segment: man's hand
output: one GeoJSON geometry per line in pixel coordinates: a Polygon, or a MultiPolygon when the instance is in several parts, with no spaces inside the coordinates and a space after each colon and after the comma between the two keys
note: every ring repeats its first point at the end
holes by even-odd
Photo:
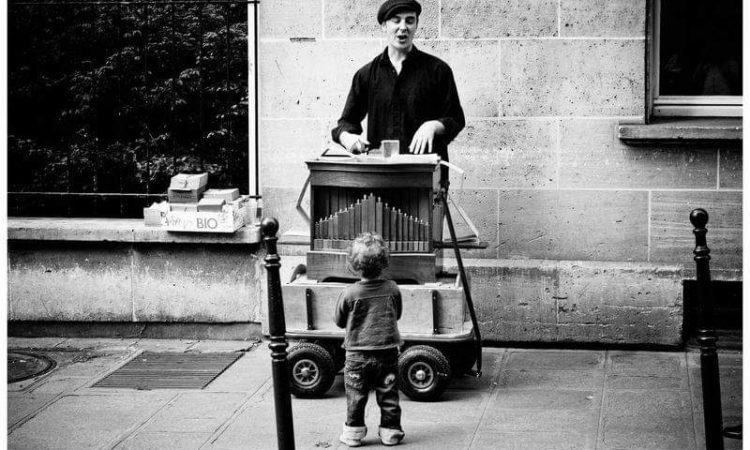
{"type": "Polygon", "coordinates": [[[346,132],[342,132],[339,138],[340,141],[347,151],[354,154],[359,154],[366,150],[369,146],[370,142],[358,135],[352,133],[346,132]]]}
{"type": "Polygon", "coordinates": [[[441,121],[436,120],[432,120],[423,123],[415,133],[412,141],[409,146],[409,152],[415,154],[432,153],[433,149],[433,144],[435,136],[445,133],[445,128],[441,121]]]}

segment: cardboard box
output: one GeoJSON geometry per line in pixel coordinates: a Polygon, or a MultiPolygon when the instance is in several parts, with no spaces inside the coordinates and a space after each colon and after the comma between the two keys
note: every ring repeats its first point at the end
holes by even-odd
{"type": "Polygon", "coordinates": [[[169,204],[166,202],[162,202],[158,203],[155,203],[148,207],[144,209],[144,222],[145,226],[162,226],[166,224],[166,215],[169,211],[169,204]]]}
{"type": "Polygon", "coordinates": [[[208,173],[194,174],[188,174],[180,173],[180,174],[173,176],[170,181],[170,188],[186,190],[198,189],[207,185],[208,173]]]}
{"type": "Polygon", "coordinates": [[[170,211],[181,212],[198,212],[198,203],[176,203],[174,204],[170,204],[170,211]]]}
{"type": "Polygon", "coordinates": [[[224,199],[220,198],[209,198],[203,197],[198,203],[198,212],[221,212],[223,207],[226,203],[224,199]]]}
{"type": "Polygon", "coordinates": [[[233,233],[244,225],[245,207],[236,209],[226,203],[219,212],[193,212],[171,211],[167,214],[166,221],[167,231],[182,232],[233,233]]]}
{"type": "Polygon", "coordinates": [[[239,189],[234,188],[232,189],[209,189],[204,192],[203,198],[219,198],[223,200],[228,203],[240,198],[239,189]]]}
{"type": "Polygon", "coordinates": [[[204,187],[193,189],[171,188],[173,187],[168,188],[168,199],[170,203],[197,203],[201,200],[202,195],[206,188],[204,187]]]}

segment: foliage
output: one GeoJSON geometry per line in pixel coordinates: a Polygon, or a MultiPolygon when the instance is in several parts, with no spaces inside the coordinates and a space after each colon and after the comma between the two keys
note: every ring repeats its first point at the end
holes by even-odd
{"type": "Polygon", "coordinates": [[[218,187],[238,187],[246,193],[248,176],[247,107],[247,4],[161,3],[62,4],[10,4],[8,8],[8,107],[9,191],[165,193],[170,177],[179,172],[209,171],[209,184],[218,187]]]}

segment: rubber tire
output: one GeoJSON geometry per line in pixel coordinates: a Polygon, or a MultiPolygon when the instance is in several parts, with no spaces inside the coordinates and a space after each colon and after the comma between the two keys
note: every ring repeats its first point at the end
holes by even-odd
{"type": "Polygon", "coordinates": [[[300,343],[288,350],[289,383],[291,393],[299,398],[314,398],[323,396],[331,387],[335,378],[334,361],[330,353],[320,345],[312,343],[300,343]],[[305,375],[301,372],[305,369],[311,370],[311,374],[305,375]]]}
{"type": "Polygon", "coordinates": [[[399,357],[399,389],[412,400],[419,401],[435,401],[440,397],[447,387],[451,378],[451,366],[444,354],[434,347],[423,345],[408,347],[399,357]],[[414,377],[415,371],[420,369],[424,370],[427,376],[426,380],[418,380],[414,377]]]}

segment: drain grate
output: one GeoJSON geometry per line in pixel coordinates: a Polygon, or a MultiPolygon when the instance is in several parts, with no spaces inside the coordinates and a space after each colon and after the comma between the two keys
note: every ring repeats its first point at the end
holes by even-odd
{"type": "Polygon", "coordinates": [[[144,352],[138,356],[93,385],[93,387],[147,389],[201,389],[205,387],[239,358],[242,353],[178,353],[144,352]]]}

